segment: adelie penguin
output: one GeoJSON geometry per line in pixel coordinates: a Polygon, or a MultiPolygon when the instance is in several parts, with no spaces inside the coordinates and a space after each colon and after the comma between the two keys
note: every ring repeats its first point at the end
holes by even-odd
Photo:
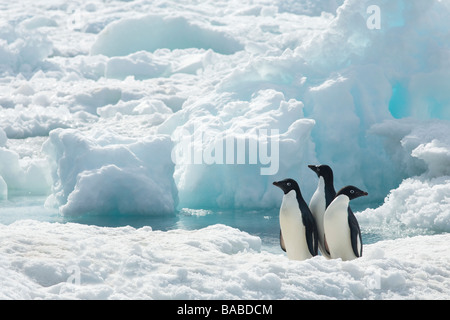
{"type": "Polygon", "coordinates": [[[318,232],[318,241],[319,249],[322,255],[328,259],[332,258],[331,257],[325,248],[324,233],[324,223],[323,221],[325,212],[327,208],[335,198],[336,194],[334,186],[334,181],[333,172],[331,168],[327,165],[309,165],[308,167],[317,174],[319,181],[315,192],[312,197],[310,202],[309,207],[315,220],[318,232]]]}
{"type": "Polygon", "coordinates": [[[368,193],[353,186],[348,186],[343,188],[337,193],[335,198],[326,210],[324,215],[325,249],[333,259],[341,258],[343,261],[352,260],[362,256],[362,242],[360,229],[357,220],[349,206],[350,201],[359,197],[368,195],[368,193]]]}
{"type": "Polygon", "coordinates": [[[318,254],[318,237],[316,225],[310,209],[303,198],[299,187],[296,181],[292,179],[287,179],[272,183],[284,192],[284,194],[280,210],[280,244],[282,249],[286,252],[289,259],[294,260],[306,260],[318,254]]]}

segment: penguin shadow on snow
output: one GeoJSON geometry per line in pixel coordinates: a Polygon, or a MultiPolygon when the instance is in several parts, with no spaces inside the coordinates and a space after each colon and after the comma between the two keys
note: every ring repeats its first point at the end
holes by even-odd
{"type": "Polygon", "coordinates": [[[292,179],[287,179],[272,183],[281,189],[284,193],[279,215],[280,225],[280,247],[286,252],[289,259],[294,260],[305,260],[317,255],[319,250],[326,259],[336,259],[340,258],[344,261],[356,259],[362,256],[362,241],[360,228],[357,220],[350,206],[350,201],[359,197],[369,195],[355,186],[347,186],[336,192],[334,186],[334,178],[332,169],[326,165],[308,165],[310,169],[316,173],[319,179],[317,187],[308,206],[302,196],[298,183],[292,179]]]}

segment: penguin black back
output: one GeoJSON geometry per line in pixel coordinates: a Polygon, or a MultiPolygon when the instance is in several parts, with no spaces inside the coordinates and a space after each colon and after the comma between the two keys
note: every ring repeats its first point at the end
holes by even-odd
{"type": "MultiPolygon", "coordinates": [[[[362,239],[360,228],[359,224],[349,204],[348,211],[348,223],[350,228],[351,238],[351,243],[353,251],[356,257],[362,257],[362,250],[363,246],[362,245],[358,253],[357,238],[362,239]]],[[[336,197],[340,195],[344,195],[348,196],[350,200],[352,200],[363,196],[367,196],[368,194],[367,192],[363,191],[356,187],[352,186],[348,186],[341,189],[336,195],[336,197]]]]}
{"type": "Polygon", "coordinates": [[[307,244],[311,255],[316,256],[318,253],[318,233],[314,218],[310,210],[301,193],[298,183],[293,179],[287,179],[275,182],[272,184],[283,190],[285,195],[294,190],[296,193],[296,197],[300,211],[301,212],[303,225],[305,226],[307,244]]]}
{"type": "Polygon", "coordinates": [[[316,173],[319,178],[321,177],[324,179],[325,185],[325,191],[326,207],[328,207],[334,199],[336,195],[336,192],[334,186],[334,176],[333,171],[330,166],[326,165],[308,165],[309,168],[316,173]]]}

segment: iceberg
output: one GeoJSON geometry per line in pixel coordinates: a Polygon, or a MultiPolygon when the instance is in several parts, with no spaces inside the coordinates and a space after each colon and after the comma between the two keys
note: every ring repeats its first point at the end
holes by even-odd
{"type": "Polygon", "coordinates": [[[310,133],[314,125],[314,120],[303,118],[303,104],[293,99],[286,101],[282,93],[272,90],[264,90],[257,93],[250,102],[228,99],[226,93],[218,104],[211,104],[208,97],[200,100],[188,99],[181,110],[159,126],[158,131],[162,133],[169,133],[175,128],[172,135],[175,144],[174,151],[176,163],[174,177],[179,190],[180,206],[190,208],[237,208],[258,209],[274,207],[278,202],[276,191],[272,187],[274,176],[299,176],[301,165],[305,167],[309,162],[314,161],[313,143],[310,138],[310,133]],[[264,130],[268,136],[261,138],[260,130],[264,130]],[[265,151],[262,156],[268,158],[261,161],[261,151],[262,147],[265,151]],[[273,171],[273,174],[264,174],[265,170],[273,171]],[[199,160],[195,159],[195,154],[199,154],[199,160]],[[214,154],[220,150],[220,156],[214,154]],[[255,152],[251,152],[252,144],[255,152]]]}
{"type": "Polygon", "coordinates": [[[177,191],[173,179],[173,165],[170,159],[172,143],[169,137],[160,135],[133,139],[124,137],[113,133],[93,130],[90,134],[73,129],[69,130],[58,129],[51,132],[49,139],[43,147],[53,165],[53,195],[47,200],[47,204],[58,206],[62,214],[68,216],[76,216],[86,214],[114,214],[155,215],[174,214],[177,202],[177,191]]]}

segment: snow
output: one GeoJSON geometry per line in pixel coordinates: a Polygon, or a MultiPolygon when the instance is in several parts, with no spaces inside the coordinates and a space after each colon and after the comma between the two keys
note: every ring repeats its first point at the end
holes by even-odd
{"type": "Polygon", "coordinates": [[[107,298],[334,299],[447,299],[449,295],[448,233],[450,229],[450,90],[449,2],[436,0],[321,0],[181,1],[90,1],[86,3],[23,0],[17,3],[0,1],[0,284],[0,298],[107,298]],[[369,239],[362,258],[348,262],[317,257],[301,263],[289,262],[279,249],[262,232],[247,233],[241,230],[264,225],[259,221],[249,221],[244,212],[264,211],[264,224],[275,223],[281,199],[271,182],[289,177],[298,180],[305,200],[311,198],[318,180],[307,164],[327,163],[334,169],[336,189],[351,184],[369,192],[369,198],[354,202],[364,238],[369,239]],[[137,216],[151,226],[158,218],[170,225],[164,232],[146,227],[105,227],[117,219],[127,224],[137,216]],[[213,221],[213,225],[190,231],[174,222],[182,215],[213,221]],[[246,217],[239,229],[222,225],[228,211],[246,217]],[[376,19],[369,7],[378,5],[382,23],[368,27],[368,19],[376,19]],[[82,223],[86,217],[96,219],[97,226],[82,223]]]}
{"type": "Polygon", "coordinates": [[[449,197],[450,179],[449,175],[433,179],[413,178],[405,179],[397,189],[392,190],[386,199],[383,205],[375,209],[368,209],[360,213],[358,217],[361,221],[373,225],[392,224],[399,225],[403,228],[437,233],[450,231],[450,199],[449,197]]]}
{"type": "Polygon", "coordinates": [[[283,255],[261,251],[261,239],[244,232],[219,224],[195,231],[175,230],[166,232],[154,231],[149,227],[135,229],[131,227],[109,228],[67,223],[63,224],[22,220],[7,226],[1,226],[1,258],[0,263],[2,287],[0,291],[0,298],[31,299],[404,299],[443,299],[450,293],[449,271],[450,263],[448,250],[441,250],[449,240],[449,235],[421,236],[393,241],[383,241],[366,247],[366,256],[354,261],[328,260],[319,256],[303,262],[290,261],[283,255]]]}

